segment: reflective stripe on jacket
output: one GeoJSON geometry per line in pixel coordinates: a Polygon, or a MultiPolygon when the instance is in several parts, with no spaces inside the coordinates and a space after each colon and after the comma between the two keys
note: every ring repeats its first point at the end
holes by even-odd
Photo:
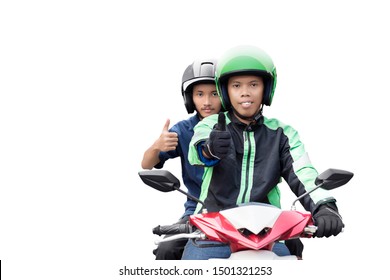
{"type": "MultiPolygon", "coordinates": [[[[194,135],[191,141],[188,158],[191,164],[205,166],[200,198],[206,205],[207,210],[211,212],[233,207],[246,202],[259,202],[268,203],[280,207],[280,196],[278,185],[283,177],[295,195],[299,196],[315,187],[314,181],[318,173],[311,163],[299,138],[298,132],[290,126],[284,124],[276,119],[260,118],[257,123],[249,125],[242,123],[230,112],[226,112],[226,126],[232,137],[232,141],[227,157],[210,166],[201,161],[198,152],[197,146],[207,140],[211,131],[218,120],[218,115],[213,115],[204,119],[194,129],[194,135]]],[[[328,191],[320,189],[300,201],[306,210],[312,211],[318,201],[333,200],[328,191]]],[[[202,206],[198,205],[195,212],[199,212],[202,206]]]]}

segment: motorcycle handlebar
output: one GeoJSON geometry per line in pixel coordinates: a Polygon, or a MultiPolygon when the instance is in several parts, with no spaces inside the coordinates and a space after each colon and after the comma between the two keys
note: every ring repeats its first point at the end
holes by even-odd
{"type": "MultiPolygon", "coordinates": [[[[153,234],[155,234],[159,236],[164,235],[169,235],[185,233],[190,233],[192,232],[191,227],[188,223],[184,224],[179,224],[167,225],[163,226],[159,225],[154,228],[153,229],[153,234]]],[[[312,225],[310,226],[305,227],[304,232],[304,233],[309,234],[313,234],[316,232],[317,228],[316,226],[312,225]]]]}
{"type": "Polygon", "coordinates": [[[191,228],[188,223],[185,224],[175,224],[171,225],[161,226],[160,225],[154,228],[153,229],[153,234],[160,235],[158,236],[169,234],[170,234],[191,233],[191,228]]]}
{"type": "Polygon", "coordinates": [[[316,233],[317,229],[317,226],[313,225],[310,225],[304,228],[304,233],[312,235],[312,234],[316,233]]]}

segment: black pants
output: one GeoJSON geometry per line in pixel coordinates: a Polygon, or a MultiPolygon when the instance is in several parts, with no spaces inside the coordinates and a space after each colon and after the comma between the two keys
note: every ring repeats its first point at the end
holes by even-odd
{"type": "Polygon", "coordinates": [[[301,240],[299,238],[297,239],[293,239],[287,240],[286,239],[285,244],[289,250],[292,255],[296,255],[297,257],[302,258],[302,254],[304,247],[304,246],[301,240]]]}

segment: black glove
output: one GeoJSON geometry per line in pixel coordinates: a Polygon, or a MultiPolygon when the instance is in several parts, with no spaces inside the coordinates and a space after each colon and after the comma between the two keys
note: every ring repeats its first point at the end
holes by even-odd
{"type": "Polygon", "coordinates": [[[226,131],[226,123],[225,114],[221,111],[218,116],[218,123],[214,127],[214,128],[210,134],[209,138],[203,146],[204,151],[209,158],[223,159],[227,154],[230,146],[231,140],[231,135],[229,131],[226,131]]]}
{"type": "Polygon", "coordinates": [[[328,237],[332,235],[337,236],[341,232],[344,225],[341,217],[338,212],[337,206],[333,203],[327,203],[322,205],[318,208],[313,216],[314,223],[317,227],[317,230],[314,236],[319,237],[328,237]]]}

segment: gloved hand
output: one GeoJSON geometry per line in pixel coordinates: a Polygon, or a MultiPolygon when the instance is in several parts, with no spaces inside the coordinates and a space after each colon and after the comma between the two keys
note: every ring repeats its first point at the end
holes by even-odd
{"type": "Polygon", "coordinates": [[[223,159],[227,154],[230,146],[231,140],[231,135],[229,131],[226,131],[226,123],[225,114],[221,111],[218,116],[218,123],[214,127],[214,128],[210,134],[209,138],[204,145],[203,148],[204,151],[209,158],[223,159]]]}
{"type": "Polygon", "coordinates": [[[313,216],[314,223],[317,227],[317,230],[314,236],[319,237],[328,237],[332,235],[337,236],[341,232],[344,225],[341,217],[338,212],[337,206],[333,203],[327,203],[320,206],[319,207],[313,216]]]}

